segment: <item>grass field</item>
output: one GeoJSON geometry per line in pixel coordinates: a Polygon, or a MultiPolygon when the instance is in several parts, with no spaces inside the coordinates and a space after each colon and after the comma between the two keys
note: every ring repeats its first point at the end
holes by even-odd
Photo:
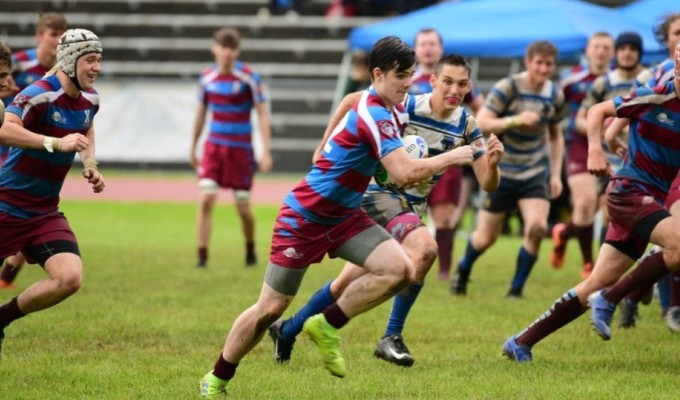
{"type": "MultiPolygon", "coordinates": [[[[205,270],[195,270],[194,227],[195,204],[137,204],[65,201],[62,206],[79,239],[85,265],[85,280],[80,292],[57,307],[25,317],[7,328],[0,374],[0,399],[197,399],[198,379],[213,366],[233,319],[257,298],[266,262],[271,228],[277,207],[257,206],[259,268],[245,268],[242,240],[234,208],[221,206],[216,210],[210,267],[205,270]]],[[[322,367],[314,346],[305,336],[298,339],[291,364],[282,367],[273,363],[271,342],[266,337],[243,362],[229,388],[230,398],[257,399],[676,399],[679,338],[668,331],[658,316],[658,306],[642,307],[638,328],[627,331],[615,330],[612,342],[600,341],[584,317],[534,347],[534,363],[520,366],[500,357],[500,347],[507,336],[518,331],[546,309],[560,295],[579,280],[578,257],[573,251],[564,269],[556,272],[547,265],[549,242],[544,242],[543,252],[526,289],[524,301],[504,300],[519,243],[517,238],[503,238],[478,261],[467,298],[453,298],[446,285],[431,274],[406,326],[405,336],[417,363],[407,370],[373,358],[372,351],[385,326],[389,303],[355,319],[342,332],[342,346],[350,374],[344,380],[331,377],[322,367]]],[[[310,269],[292,309],[298,308],[319,286],[337,274],[342,262],[326,260],[310,269]]],[[[17,283],[22,289],[45,275],[39,267],[29,266],[19,276],[17,283]]],[[[7,301],[15,292],[1,291],[0,301],[7,301]]],[[[463,248],[464,239],[457,239],[456,254],[463,248]]]]}

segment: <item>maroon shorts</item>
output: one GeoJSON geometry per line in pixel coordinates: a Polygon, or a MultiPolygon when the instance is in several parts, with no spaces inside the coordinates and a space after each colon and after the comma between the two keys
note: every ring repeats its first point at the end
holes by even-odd
{"type": "Polygon", "coordinates": [[[661,220],[671,215],[663,205],[663,199],[638,182],[620,178],[611,179],[607,187],[607,207],[610,221],[606,233],[605,241],[633,259],[637,259],[642,256],[647,245],[652,231],[661,220]]]}
{"type": "Polygon", "coordinates": [[[581,140],[581,138],[577,138],[570,144],[567,155],[565,169],[567,177],[574,175],[588,173],[587,165],[588,153],[588,145],[587,140],[581,140]]]}
{"type": "Polygon", "coordinates": [[[207,141],[204,143],[204,151],[201,163],[198,169],[198,175],[199,179],[210,179],[214,181],[222,188],[240,190],[251,190],[252,182],[257,166],[252,147],[243,148],[223,146],[207,141]]]}
{"type": "Polygon", "coordinates": [[[459,201],[460,191],[462,176],[462,168],[459,166],[453,166],[448,168],[436,183],[428,197],[428,204],[452,203],[457,205],[459,201]]]}
{"type": "Polygon", "coordinates": [[[285,268],[300,269],[321,261],[327,252],[333,258],[333,252],[353,237],[369,228],[378,225],[362,210],[358,211],[353,215],[337,225],[325,225],[316,223],[307,219],[284,204],[278,215],[274,226],[270,254],[270,262],[285,268]]]}
{"type": "Polygon", "coordinates": [[[22,219],[16,218],[4,213],[0,212],[0,258],[5,258],[15,254],[20,251],[26,253],[29,263],[35,263],[37,260],[31,258],[25,250],[34,246],[50,242],[61,241],[72,242],[77,250],[77,241],[66,219],[62,213],[55,212],[28,219],[22,219]]]}

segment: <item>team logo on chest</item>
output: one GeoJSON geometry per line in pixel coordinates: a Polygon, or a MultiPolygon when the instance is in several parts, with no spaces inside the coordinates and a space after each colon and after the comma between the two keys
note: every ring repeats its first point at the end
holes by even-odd
{"type": "Polygon", "coordinates": [[[235,81],[233,82],[232,83],[232,90],[231,90],[233,94],[236,94],[242,91],[242,86],[241,82],[235,81]]]}
{"type": "Polygon", "coordinates": [[[657,120],[661,123],[672,127],[674,126],[674,122],[673,119],[669,118],[669,116],[665,113],[662,112],[657,115],[657,120]]]}
{"type": "Polygon", "coordinates": [[[90,116],[91,110],[84,110],[85,115],[85,119],[83,123],[85,125],[89,125],[90,123],[90,116]]]}
{"type": "Polygon", "coordinates": [[[386,136],[391,137],[395,136],[396,133],[394,125],[390,122],[385,120],[378,122],[378,128],[381,133],[382,134],[386,136]]]}
{"type": "Polygon", "coordinates": [[[66,123],[66,119],[57,111],[54,111],[52,115],[52,120],[56,122],[61,124],[65,124],[66,123]]]}

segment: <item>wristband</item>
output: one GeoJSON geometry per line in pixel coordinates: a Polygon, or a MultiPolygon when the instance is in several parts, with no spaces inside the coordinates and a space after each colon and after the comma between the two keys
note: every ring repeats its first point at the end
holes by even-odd
{"type": "Polygon", "coordinates": [[[52,153],[54,152],[54,140],[55,138],[47,136],[45,136],[43,142],[43,146],[47,152],[52,153]]]}
{"type": "Polygon", "coordinates": [[[83,160],[84,169],[92,169],[97,170],[97,163],[96,159],[92,158],[87,158],[83,160]]]}
{"type": "Polygon", "coordinates": [[[520,125],[521,125],[521,123],[518,118],[518,116],[508,116],[503,119],[504,123],[503,128],[505,130],[511,129],[520,125]]]}

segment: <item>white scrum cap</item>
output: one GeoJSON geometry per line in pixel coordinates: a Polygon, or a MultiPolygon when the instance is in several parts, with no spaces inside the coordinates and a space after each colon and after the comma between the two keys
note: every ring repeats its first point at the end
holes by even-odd
{"type": "Polygon", "coordinates": [[[57,49],[57,64],[59,68],[71,78],[75,78],[76,74],[76,64],[78,59],[83,55],[89,53],[102,53],[102,46],[98,37],[91,31],[84,29],[69,29],[61,35],[57,49]]]}

